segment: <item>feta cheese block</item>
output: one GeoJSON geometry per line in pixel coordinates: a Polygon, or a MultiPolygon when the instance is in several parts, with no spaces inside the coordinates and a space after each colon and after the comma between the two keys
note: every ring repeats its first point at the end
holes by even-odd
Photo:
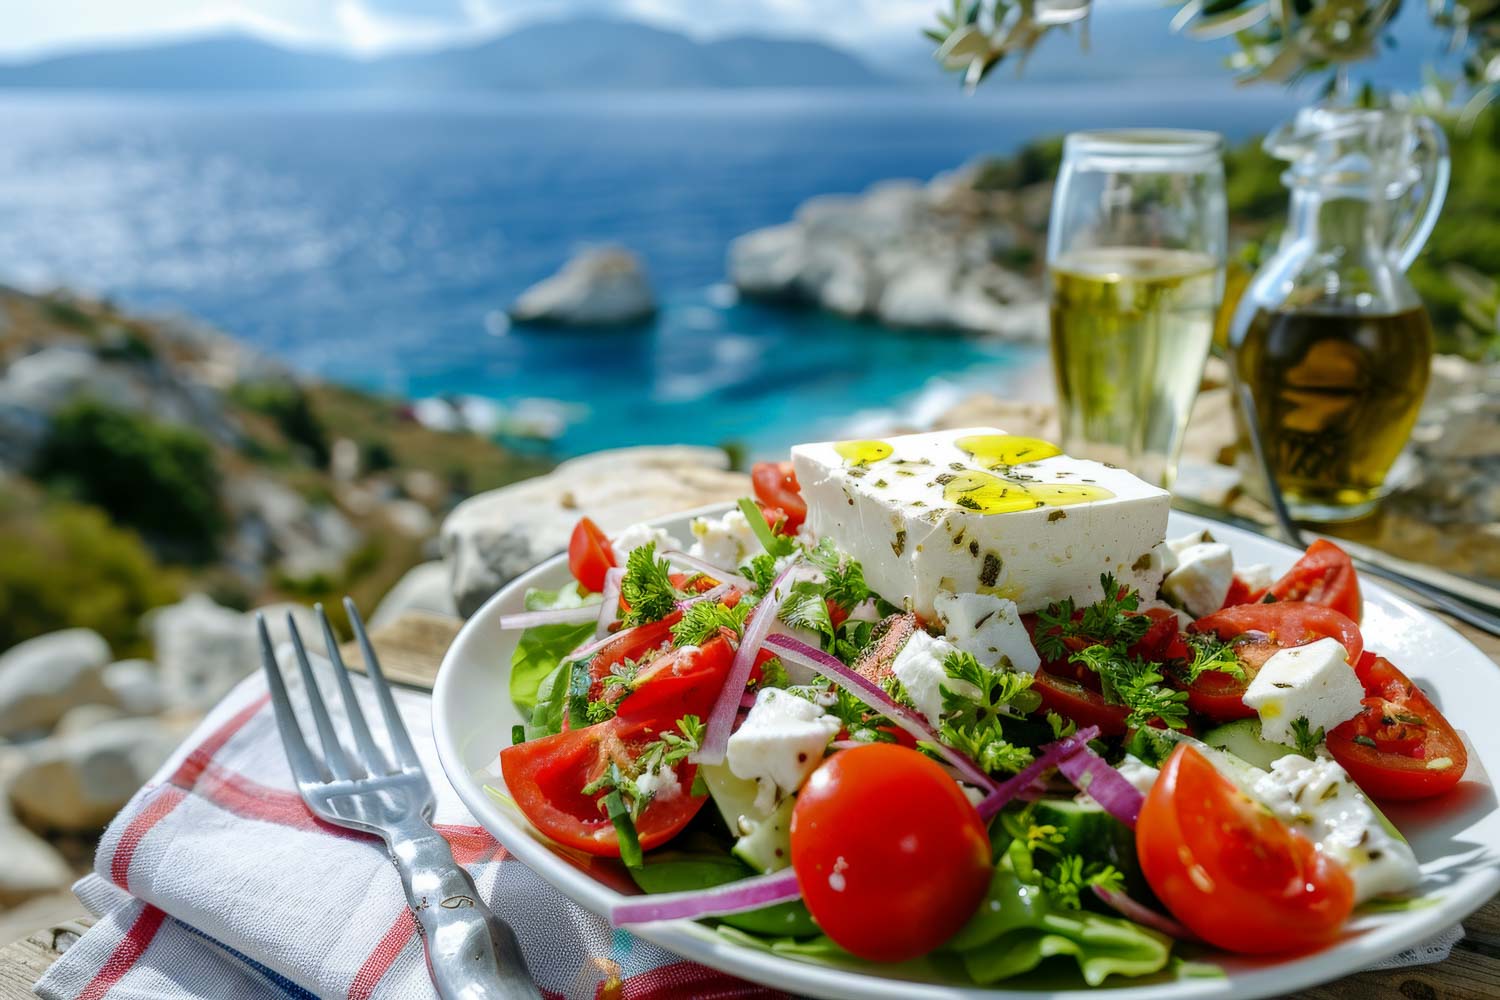
{"type": "Polygon", "coordinates": [[[1346,649],[1334,638],[1324,638],[1308,644],[1279,650],[1267,659],[1250,683],[1243,698],[1244,704],[1256,710],[1262,722],[1261,734],[1264,738],[1290,746],[1296,743],[1292,726],[1297,719],[1305,718],[1312,732],[1322,728],[1326,732],[1360,713],[1365,692],[1353,668],[1348,664],[1346,649]]]}
{"type": "Polygon", "coordinates": [[[1040,658],[1021,619],[1019,610],[1013,601],[986,594],[953,594],[940,591],[934,602],[936,614],[942,624],[945,638],[960,650],[972,654],[981,665],[993,668],[1003,657],[1013,669],[1034,674],[1040,665],[1040,658]]]}
{"type": "Polygon", "coordinates": [[[1305,835],[1347,870],[1354,884],[1356,903],[1376,896],[1407,893],[1418,885],[1420,871],[1411,848],[1393,830],[1338,763],[1330,759],[1311,760],[1292,753],[1275,761],[1269,771],[1255,781],[1251,793],[1294,829],[1305,835]]]}
{"type": "Polygon", "coordinates": [[[1176,553],[1176,565],[1165,576],[1160,585],[1160,593],[1166,600],[1185,610],[1196,618],[1208,615],[1222,607],[1233,579],[1233,564],[1232,553],[1228,545],[1216,542],[1202,542],[1188,546],[1176,553]]]}
{"type": "Polygon", "coordinates": [[[952,679],[948,675],[943,661],[958,649],[946,639],[935,638],[918,627],[901,647],[892,664],[892,671],[901,684],[913,706],[924,715],[934,728],[940,725],[943,712],[942,688],[946,686],[955,693],[972,698],[979,696],[979,691],[970,682],[952,679]]]}
{"type": "Polygon", "coordinates": [[[775,688],[765,688],[758,693],[755,702],[743,723],[729,738],[725,761],[734,776],[755,781],[759,785],[754,808],[767,815],[781,795],[793,794],[822,761],[827,746],[843,725],[838,718],[824,712],[821,707],[808,700],[775,688]]]}
{"type": "Polygon", "coordinates": [[[1023,614],[1068,597],[1084,605],[1101,597],[1100,574],[1109,572],[1154,594],[1160,575],[1152,577],[1153,549],[1164,540],[1170,495],[1120,468],[1063,455],[1055,445],[989,428],[969,428],[868,440],[803,444],[792,448],[794,469],[809,508],[808,523],[816,537],[828,538],[861,563],[867,583],[888,602],[935,621],[935,599],[940,592],[988,594],[1013,601],[1023,614]]]}

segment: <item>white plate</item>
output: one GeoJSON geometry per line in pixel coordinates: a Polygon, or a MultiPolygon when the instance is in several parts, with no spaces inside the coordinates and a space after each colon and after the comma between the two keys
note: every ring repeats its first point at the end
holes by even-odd
{"type": "MultiPolygon", "coordinates": [[[[1386,655],[1426,689],[1456,728],[1466,731],[1473,749],[1464,783],[1436,803],[1387,810],[1411,842],[1422,867],[1422,892],[1434,900],[1425,908],[1358,918],[1340,943],[1312,955],[1278,961],[1222,960],[1226,976],[1131,986],[1129,980],[1114,976],[1107,982],[1111,999],[1184,1000],[1203,997],[1251,998],[1281,994],[1344,976],[1418,943],[1467,916],[1500,891],[1500,815],[1486,772],[1500,770],[1500,729],[1492,721],[1500,700],[1500,668],[1444,623],[1371,582],[1363,585],[1365,604],[1363,630],[1368,646],[1386,655]]],[[[556,588],[570,578],[561,555],[521,576],[487,602],[465,625],[442,662],[433,697],[434,729],[442,766],[470,811],[516,856],[577,903],[602,914],[634,886],[618,864],[562,852],[531,827],[516,808],[485,793],[483,784],[504,787],[494,765],[498,751],[510,743],[512,725],[522,721],[508,694],[508,670],[516,633],[503,634],[496,624],[500,615],[522,610],[524,592],[531,587],[556,588]]],[[[786,991],[828,998],[966,998],[1037,997],[1038,991],[895,979],[874,964],[852,962],[848,969],[832,968],[739,945],[694,921],[673,921],[641,926],[636,933],[668,950],[717,969],[786,991]]],[[[1279,573],[1297,559],[1297,551],[1250,533],[1174,512],[1170,529],[1175,535],[1207,526],[1234,549],[1237,563],[1267,562],[1279,573]]],[[[689,513],[659,522],[679,537],[688,537],[689,513]]],[[[1083,998],[1100,992],[1080,987],[1050,994],[1062,998],[1083,998]]]]}

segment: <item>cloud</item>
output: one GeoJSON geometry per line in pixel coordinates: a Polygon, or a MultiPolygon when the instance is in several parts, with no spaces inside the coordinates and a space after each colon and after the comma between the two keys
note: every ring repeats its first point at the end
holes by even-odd
{"type": "Polygon", "coordinates": [[[38,2],[5,2],[5,34],[0,39],[0,53],[17,54],[136,41],[152,37],[234,27],[281,39],[345,47],[368,53],[392,48],[421,47],[502,30],[530,21],[584,15],[608,15],[640,20],[702,36],[747,32],[817,37],[854,47],[906,40],[931,19],[934,3],[921,0],[209,0],[49,0],[38,2]]]}

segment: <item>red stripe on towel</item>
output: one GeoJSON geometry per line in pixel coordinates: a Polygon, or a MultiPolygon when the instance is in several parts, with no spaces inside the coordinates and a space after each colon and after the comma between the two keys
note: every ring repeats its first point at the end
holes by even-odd
{"type": "Polygon", "coordinates": [[[138,915],[126,934],[97,973],[78,996],[78,1000],[102,1000],[119,980],[133,968],[147,949],[159,930],[165,917],[165,912],[147,904],[138,915]]]}
{"type": "Polygon", "coordinates": [[[348,995],[349,1000],[369,1000],[376,986],[415,934],[417,929],[414,917],[409,910],[403,909],[396,921],[389,929],[358,970],[349,988],[348,995]]]}

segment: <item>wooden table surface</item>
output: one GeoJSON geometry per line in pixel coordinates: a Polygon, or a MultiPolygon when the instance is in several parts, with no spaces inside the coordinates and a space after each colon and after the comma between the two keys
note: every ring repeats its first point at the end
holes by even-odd
{"type": "MultiPolygon", "coordinates": [[[[1499,895],[1464,922],[1465,936],[1443,963],[1392,970],[1360,973],[1296,995],[1311,1000],[1497,1000],[1500,996],[1500,899],[1499,895]]],[[[442,655],[462,624],[458,619],[423,613],[410,613],[371,635],[386,673],[394,681],[430,690],[442,655]]],[[[31,985],[92,921],[79,909],[76,916],[52,924],[0,949],[0,1000],[32,1000],[31,985]]],[[[1500,640],[1459,623],[1452,624],[1500,666],[1500,640]]],[[[362,669],[362,657],[352,644],[342,651],[351,668],[362,669]]]]}

